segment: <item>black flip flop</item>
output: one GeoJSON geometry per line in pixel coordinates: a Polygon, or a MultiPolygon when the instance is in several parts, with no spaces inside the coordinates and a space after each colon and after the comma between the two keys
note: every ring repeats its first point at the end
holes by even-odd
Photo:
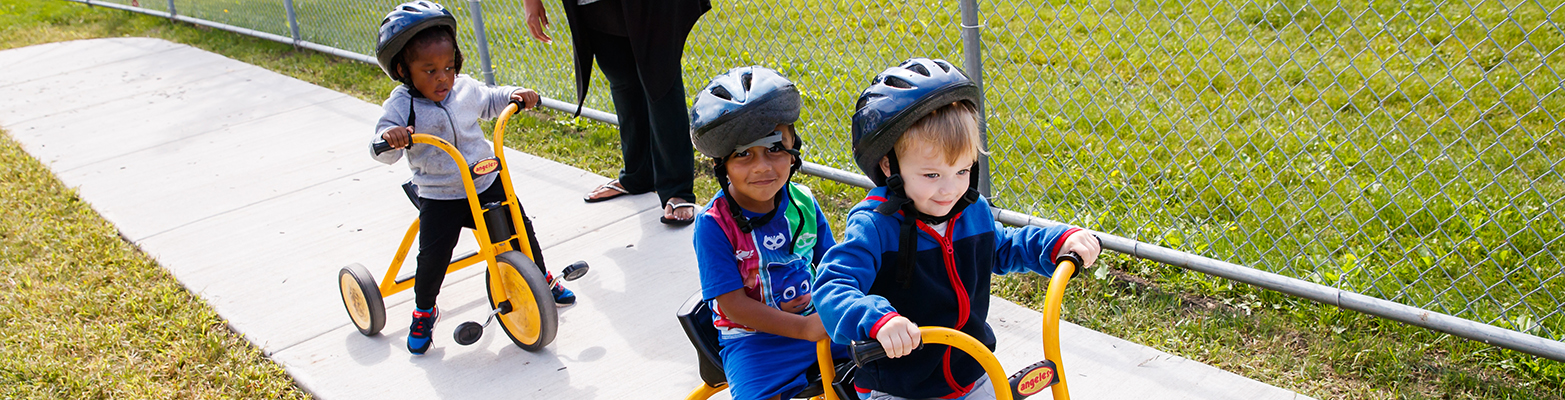
{"type": "Polygon", "coordinates": [[[620,185],[618,180],[613,180],[600,186],[592,191],[592,193],[596,193],[605,188],[611,189],[612,191],[617,192],[605,197],[591,197],[589,192],[589,196],[584,196],[583,199],[586,203],[595,203],[610,200],[630,193],[620,185]]]}
{"type": "MultiPolygon", "coordinates": [[[[660,222],[672,226],[685,226],[693,223],[697,215],[693,214],[691,218],[687,220],[683,219],[663,217],[660,217],[660,222]]],[[[686,201],[678,204],[673,202],[676,200],[684,201],[684,199],[676,198],[671,198],[665,205],[665,207],[673,206],[673,209],[669,211],[677,212],[679,208],[686,207],[692,208],[695,211],[699,211],[698,207],[695,203],[686,201]]]]}

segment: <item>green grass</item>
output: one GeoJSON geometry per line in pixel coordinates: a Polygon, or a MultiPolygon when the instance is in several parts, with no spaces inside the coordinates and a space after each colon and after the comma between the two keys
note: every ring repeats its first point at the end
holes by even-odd
{"type": "MultiPolygon", "coordinates": [[[[1557,207],[1565,191],[1558,164],[1565,156],[1565,141],[1556,130],[1565,108],[1560,72],[1565,69],[1565,8],[1561,0],[1454,3],[1345,1],[1323,5],[1297,0],[1238,2],[1140,2],[1117,0],[983,3],[984,67],[996,205],[1557,340],[1565,339],[1565,314],[1557,306],[1565,294],[1565,257],[1550,249],[1565,243],[1565,221],[1557,207]]],[[[857,94],[876,72],[913,55],[962,60],[956,0],[781,1],[720,3],[699,23],[686,48],[686,88],[693,93],[707,78],[737,65],[760,64],[779,69],[803,87],[805,104],[799,127],[814,145],[811,160],[850,171],[848,119],[857,94]]],[[[556,43],[544,45],[527,37],[519,0],[483,2],[498,81],[530,85],[548,96],[569,100],[574,95],[570,38],[559,5],[549,1],[556,43]]],[[[299,5],[300,35],[306,40],[367,54],[383,10],[356,1],[330,0],[299,5]]],[[[182,4],[181,14],[287,35],[281,0],[223,1],[182,4]]],[[[468,2],[450,2],[468,58],[476,59],[468,2]]],[[[1170,266],[1157,270],[1155,280],[1185,290],[1214,289],[1170,266]]],[[[612,111],[601,75],[587,105],[612,111]]]]}
{"type": "MultiPolygon", "coordinates": [[[[1559,160],[1565,159],[1565,141],[1557,130],[1565,111],[1560,72],[1565,72],[1565,8],[1560,0],[1465,3],[1337,2],[1335,8],[1297,0],[1226,3],[1093,0],[1073,2],[990,1],[983,4],[984,73],[996,203],[1004,207],[1549,338],[1565,341],[1565,255],[1550,249],[1565,244],[1565,215],[1558,209],[1565,192],[1559,160]]],[[[805,91],[800,130],[812,141],[811,160],[851,171],[848,121],[856,96],[874,74],[907,57],[927,56],[962,62],[959,21],[953,0],[720,2],[698,25],[685,50],[686,88],[693,93],[709,78],[733,66],[760,64],[781,70],[805,91]]],[[[555,8],[554,45],[543,45],[527,37],[518,0],[484,2],[498,79],[528,84],[555,98],[573,97],[569,36],[555,8]]],[[[1153,269],[1154,281],[1214,296],[1236,296],[1172,266],[1153,269]]],[[[601,83],[588,101],[589,106],[613,110],[601,83]]],[[[457,15],[467,15],[466,3],[456,2],[457,15]]]]}
{"type": "Polygon", "coordinates": [[[306,398],[284,371],[229,328],[222,319],[153,260],[119,237],[117,230],[94,211],[0,129],[0,201],[0,329],[0,398],[60,398],[83,399],[132,398],[306,398]]]}
{"type": "MultiPolygon", "coordinates": [[[[1560,399],[1565,390],[1565,368],[1562,364],[1392,322],[1338,310],[1171,267],[1110,255],[1103,261],[1111,270],[1089,271],[1073,282],[1072,294],[1067,297],[1065,318],[1081,325],[1232,371],[1252,378],[1318,398],[1390,399],[1405,398],[1560,399]],[[1093,278],[1089,272],[1104,272],[1104,279],[1093,278]]],[[[1128,96],[1111,87],[1127,87],[1124,80],[1113,86],[1101,75],[1112,69],[1096,64],[1112,57],[1082,55],[1105,50],[1088,48],[1081,54],[1045,54],[1017,63],[1012,55],[1001,56],[995,45],[1019,46],[1027,40],[985,36],[990,45],[989,61],[1014,63],[987,72],[991,99],[1004,81],[1026,81],[1016,77],[1049,72],[1077,76],[1075,83],[1048,84],[1018,92],[1014,88],[1003,93],[1040,93],[1030,100],[1060,107],[1079,107],[1071,111],[1052,111],[1038,115],[994,117],[1011,111],[991,104],[991,121],[996,132],[1054,132],[1048,137],[1040,133],[1015,142],[1028,144],[1032,155],[1058,153],[1060,148],[1081,149],[1089,156],[1037,165],[1005,166],[1004,154],[997,161],[1001,169],[1018,168],[1033,173],[1025,176],[1049,183],[1062,171],[1110,171],[1087,174],[1084,181],[1066,181],[1062,186],[1040,189],[1047,193],[1065,193],[1065,189],[1098,190],[1086,183],[1113,189],[1105,207],[1097,203],[1071,203],[1080,197],[1054,196],[1033,204],[1021,195],[1003,191],[1005,204],[1055,219],[1071,220],[1104,230],[1117,226],[1133,230],[1127,234],[1209,254],[1219,246],[1244,247],[1222,231],[1236,227],[1246,237],[1267,235],[1266,230],[1280,227],[1274,237],[1293,241],[1292,232],[1306,232],[1312,237],[1324,229],[1307,229],[1311,210],[1287,210],[1282,207],[1264,210],[1229,196],[1241,195],[1252,203],[1261,199],[1280,199],[1302,195],[1293,191],[1316,190],[1324,194],[1341,183],[1310,174],[1310,167],[1283,163],[1305,154],[1317,154],[1329,161],[1334,157],[1347,157],[1335,150],[1348,143],[1343,136],[1306,141],[1275,134],[1271,138],[1254,129],[1220,134],[1223,124],[1207,122],[1223,112],[1211,112],[1182,119],[1180,123],[1203,120],[1201,132],[1211,131],[1212,149],[1227,144],[1236,148],[1228,156],[1251,161],[1239,170],[1228,164],[1173,151],[1187,146],[1201,154],[1221,154],[1198,145],[1204,143],[1171,126],[1166,132],[1145,132],[1135,118],[1146,115],[1135,109],[1154,106],[1128,96]],[[1247,189],[1237,182],[1230,192],[1211,193],[1197,185],[1178,185],[1207,173],[1209,185],[1221,185],[1233,178],[1254,175],[1279,183],[1284,165],[1296,174],[1298,183],[1312,179],[1330,183],[1323,186],[1289,186],[1274,182],[1247,189]],[[1083,98],[1100,103],[1053,100],[1041,94],[1070,86],[1102,88],[1088,96],[1055,96],[1061,99],[1083,98]],[[1200,209],[1217,216],[1225,208],[1235,213],[1248,212],[1250,216],[1232,217],[1226,226],[1188,215],[1200,209]],[[1087,158],[1125,161],[1124,166],[1105,167],[1087,158]],[[1123,144],[1101,141],[1086,141],[1098,137],[1123,140],[1123,144]],[[1082,56],[1082,60],[1053,64],[1049,61],[1082,56]],[[1028,126],[1035,121],[1048,121],[1046,127],[1028,126]],[[1108,105],[1120,105],[1132,108],[1118,111],[1108,105]],[[1169,149],[1160,149],[1159,141],[1167,141],[1169,149]],[[1107,150],[1120,145],[1126,149],[1107,150]]],[[[782,69],[807,89],[803,131],[811,140],[810,156],[817,161],[848,168],[840,146],[845,141],[847,113],[858,86],[886,64],[916,54],[932,54],[954,60],[959,59],[959,43],[953,34],[943,33],[956,23],[952,16],[925,11],[918,4],[886,3],[814,3],[821,7],[860,15],[852,19],[832,19],[830,24],[785,24],[805,17],[799,16],[756,19],[752,25],[801,32],[784,35],[756,28],[746,35],[761,36],[763,40],[712,43],[719,32],[740,32],[740,21],[730,16],[750,12],[791,12],[787,7],[765,4],[719,4],[721,14],[710,14],[701,24],[702,33],[692,39],[687,76],[709,76],[739,62],[708,63],[703,60],[722,59],[764,63],[782,69]],[[925,45],[896,49],[880,49],[877,43],[920,32],[941,32],[925,45]],[[807,48],[843,49],[840,51],[803,51],[796,54],[770,48],[807,48]],[[828,44],[808,43],[801,37],[822,37],[828,44]],[[741,43],[751,43],[754,47],[740,48],[741,43]],[[879,32],[877,37],[862,32],[879,32]],[[909,24],[906,20],[927,21],[909,24]]],[[[0,6],[9,24],[0,27],[5,48],[88,37],[126,36],[150,36],[185,43],[284,73],[378,104],[393,84],[381,77],[375,67],[305,52],[294,52],[290,47],[218,31],[169,23],[165,20],[51,0],[10,0],[0,6]]],[[[506,145],[607,176],[614,176],[619,160],[615,129],[601,124],[562,119],[558,113],[530,112],[520,115],[506,145]]],[[[555,45],[543,47],[517,35],[517,31],[491,25],[490,32],[506,40],[490,40],[496,46],[517,46],[525,49],[513,54],[495,50],[503,81],[541,88],[546,95],[568,99],[569,47],[563,29],[563,17],[555,10],[555,45]],[[520,69],[536,75],[559,74],[559,79],[523,78],[511,71],[520,69]],[[518,53],[530,62],[521,64],[518,53]]],[[[24,375],[12,371],[39,369],[38,365],[62,365],[77,358],[128,358],[136,352],[103,346],[64,355],[5,361],[5,385],[34,388],[51,387],[49,375],[24,375]]],[[[860,189],[804,176],[800,180],[816,189],[834,229],[841,231],[843,212],[863,195],[860,189]]],[[[995,293],[1036,308],[1045,282],[1035,277],[1005,277],[997,281],[995,293]]],[[[1385,221],[1387,241],[1396,234],[1448,223],[1432,210],[1428,218],[1437,224],[1425,226],[1414,211],[1401,216],[1382,207],[1368,210],[1385,221]]],[[[1167,108],[1169,114],[1203,112],[1181,102],[1194,101],[1180,96],[1213,96],[1205,91],[1181,87],[1162,87],[1164,99],[1154,105],[1167,108]]],[[[1231,28],[1291,26],[1274,11],[1260,10],[1220,16],[1238,18],[1231,28]]],[[[1399,181],[1384,180],[1377,189],[1391,201],[1406,202],[1405,206],[1422,205],[1413,189],[1416,178],[1399,181]]],[[[17,336],[39,338],[34,346],[63,347],[72,341],[45,333],[52,327],[86,323],[69,318],[17,336]]],[[[1260,84],[1243,86],[1252,79],[1231,79],[1227,92],[1216,92],[1219,103],[1238,101],[1227,97],[1243,91],[1281,90],[1267,80],[1254,79],[1260,84]]],[[[3,239],[34,234],[41,216],[12,223],[7,213],[3,239]]],[[[184,378],[159,376],[147,379],[172,387],[215,386],[206,376],[184,378]]],[[[31,264],[61,264],[80,259],[91,260],[94,256],[79,249],[67,249],[50,261],[24,257],[31,264]]],[[[509,9],[513,2],[485,2],[490,22],[497,25],[508,14],[520,17],[519,8],[509,9]]],[[[1536,158],[1560,159],[1557,153],[1542,153],[1557,150],[1557,134],[1541,136],[1536,158]]],[[[1536,217],[1538,211],[1514,210],[1521,222],[1494,222],[1501,225],[1544,226],[1536,217]]],[[[1357,270],[1391,270],[1370,259],[1370,252],[1354,252],[1357,270]]],[[[115,396],[122,397],[164,397],[166,391],[136,387],[115,396]]],[[[23,186],[58,185],[43,171],[19,180],[23,186]]],[[[1155,23],[1148,26],[1178,32],[1205,32],[1203,24],[1192,22],[1164,28],[1155,23]]],[[[1430,258],[1443,260],[1453,257],[1434,245],[1448,242],[1442,236],[1439,242],[1424,241],[1430,258]]],[[[1343,169],[1343,173],[1373,173],[1384,165],[1371,161],[1343,169]]],[[[232,374],[272,365],[257,358],[256,364],[230,367],[216,374],[232,374]]],[[[702,175],[697,182],[697,194],[709,195],[716,190],[710,176],[702,175]]],[[[1557,177],[1535,183],[1543,194],[1558,193],[1557,177]]],[[[346,35],[339,47],[365,52],[363,43],[346,35]]],[[[1350,274],[1320,271],[1321,282],[1335,283],[1350,274]]],[[[339,23],[364,17],[340,12],[324,20],[339,23]]],[[[1147,61],[1158,66],[1151,71],[1170,75],[1173,62],[1147,61]]],[[[229,355],[251,347],[236,339],[228,339],[229,355]]],[[[278,373],[266,387],[288,387],[287,377],[278,373]]],[[[1401,168],[1412,167],[1412,154],[1391,158],[1401,168]]],[[[986,35],[998,34],[1003,20],[988,20],[986,35]]],[[[1192,51],[1182,63],[1213,63],[1192,51]]],[[[1428,145],[1409,138],[1400,150],[1416,150],[1428,145]]],[[[81,391],[57,395],[44,394],[39,397],[92,397],[81,391]]],[[[1183,82],[1219,74],[1177,74],[1183,82]]],[[[214,334],[234,336],[216,322],[208,326],[214,334]]],[[[1080,27],[1072,29],[1113,37],[1115,32],[1080,27]]],[[[202,313],[211,314],[196,300],[183,306],[202,313]]],[[[594,93],[596,105],[608,109],[605,93],[594,93]]],[[[1240,71],[1242,66],[1217,63],[1209,68],[1240,71]]],[[[1518,131],[1488,139],[1517,140],[1518,131]]],[[[1025,21],[1032,15],[1020,11],[1006,15],[1025,21]]],[[[1335,241],[1309,239],[1319,247],[1330,247],[1335,241]]],[[[1393,22],[1385,28],[1391,31],[1411,29],[1393,22]]],[[[162,339],[170,343],[188,340],[171,334],[162,339]]],[[[117,241],[109,227],[101,240],[117,241]]],[[[1197,22],[1203,13],[1193,11],[1187,18],[1197,22]]],[[[213,5],[197,8],[180,6],[182,10],[209,10],[213,5]]],[[[1322,17],[1321,26],[1331,26],[1331,18],[1322,17]]],[[[1347,259],[1340,254],[1331,254],[1330,261],[1347,259]]],[[[347,25],[342,31],[355,32],[362,29],[347,25]]],[[[1544,110],[1560,110],[1559,106],[1544,104],[1544,110]]],[[[1291,21],[1311,21],[1310,17],[1292,17],[1291,21]]],[[[332,38],[314,33],[317,42],[332,38]]],[[[4,197],[5,202],[22,202],[14,197],[4,197]]],[[[1311,257],[1289,257],[1301,263],[1311,257]]],[[[1526,256],[1517,248],[1511,257],[1526,256]]],[[[247,7],[262,7],[256,2],[246,2],[247,7]]],[[[1149,54],[1138,57],[1153,59],[1161,56],[1149,54]]],[[[458,16],[467,16],[466,10],[457,9],[458,16]]],[[[7,169],[17,163],[6,158],[7,169]]],[[[1314,71],[1302,68],[1305,78],[1314,71]]],[[[698,86],[703,82],[686,82],[688,86],[698,86]]],[[[1509,185],[1517,182],[1505,181],[1494,185],[1509,185]]],[[[1276,265],[1257,262],[1268,269],[1276,265]]],[[[1121,10],[1136,9],[1127,3],[1121,10]]],[[[192,397],[225,397],[229,394],[192,397]]],[[[179,296],[194,298],[181,290],[179,296]]],[[[1374,231],[1371,226],[1355,229],[1374,231]]],[[[1539,197],[1548,201],[1561,197],[1539,197]]],[[[1542,270],[1559,267],[1544,265],[1542,270]]],[[[1409,257],[1408,263],[1420,261],[1409,257]]],[[[13,182],[8,174],[5,183],[13,182]]]]}

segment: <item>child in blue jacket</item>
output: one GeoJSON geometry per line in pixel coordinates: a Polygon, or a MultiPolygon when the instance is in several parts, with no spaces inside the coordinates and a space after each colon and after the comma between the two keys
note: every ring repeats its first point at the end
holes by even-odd
{"type": "Polygon", "coordinates": [[[984,370],[971,356],[939,344],[913,350],[920,344],[919,325],[944,326],[967,333],[993,349],[996,339],[987,322],[991,275],[1027,271],[1051,276],[1056,256],[1076,251],[1089,267],[1101,250],[1097,238],[1071,226],[1006,228],[996,222],[987,202],[976,190],[976,163],[981,147],[976,109],[979,88],[947,61],[915,58],[882,72],[860,96],[853,118],[854,161],[879,186],[850,211],[843,241],[828,251],[821,263],[815,299],[823,324],[835,343],[875,340],[884,346],[888,358],[871,363],[856,372],[855,383],[861,398],[994,398],[993,388],[984,381],[984,370]]]}
{"type": "MultiPolygon", "coordinates": [[[[691,136],[696,148],[713,160],[713,171],[722,189],[696,218],[694,240],[703,295],[714,311],[713,324],[718,331],[722,362],[733,400],[791,398],[806,386],[805,373],[815,360],[815,342],[828,338],[811,302],[815,264],[834,243],[831,229],[809,189],[790,180],[802,163],[799,150],[803,142],[793,126],[799,114],[800,95],[794,84],[771,69],[756,66],[735,68],[712,79],[691,106],[691,136]]],[[[846,357],[845,347],[838,347],[837,353],[846,357]]]]}

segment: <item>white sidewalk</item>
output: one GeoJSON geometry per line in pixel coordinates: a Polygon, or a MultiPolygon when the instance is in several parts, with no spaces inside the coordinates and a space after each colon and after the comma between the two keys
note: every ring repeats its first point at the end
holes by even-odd
{"type": "MultiPolygon", "coordinates": [[[[459,322],[480,319],[487,310],[481,266],[448,276],[440,298],[444,315],[435,332],[435,347],[424,357],[409,356],[404,347],[412,291],[387,298],[387,327],[380,336],[362,337],[349,322],[337,290],[336,271],[346,264],[361,263],[380,278],[415,213],[398,186],[409,175],[405,163],[387,167],[368,158],[367,143],[381,110],[379,106],[195,48],[155,39],[122,38],[62,42],[0,52],[0,126],[134,242],[218,311],[227,322],[287,369],[302,387],[322,399],[534,398],[559,399],[682,398],[699,383],[694,352],[674,318],[675,310],[698,286],[689,228],[665,228],[655,196],[641,195],[588,206],[578,196],[609,179],[513,150],[507,153],[512,177],[534,223],[548,264],[556,270],[575,259],[591,263],[591,274],[569,285],[582,301],[562,311],[558,339],[541,353],[523,352],[492,326],[475,346],[456,346],[450,335],[459,322]]],[[[1064,367],[1075,397],[1083,399],[1296,399],[1307,397],[1064,322],[1064,367]]],[[[995,298],[991,323],[999,333],[1001,362],[1011,371],[1041,359],[1039,314],[995,298]]]]}

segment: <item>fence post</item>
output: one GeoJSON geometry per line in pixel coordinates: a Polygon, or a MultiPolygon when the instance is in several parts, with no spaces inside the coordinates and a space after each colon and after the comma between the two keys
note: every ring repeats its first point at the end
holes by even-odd
{"type": "MultiPolygon", "coordinates": [[[[985,97],[983,90],[983,67],[981,53],[981,38],[979,30],[982,26],[978,19],[978,9],[977,0],[961,0],[959,6],[962,16],[962,34],[964,57],[964,69],[974,83],[978,86],[980,95],[977,106],[979,126],[983,149],[987,152],[989,148],[985,110],[985,97]]],[[[981,194],[992,199],[992,178],[990,174],[989,157],[981,152],[978,157],[978,189],[981,194]]]]}
{"type": "Polygon", "coordinates": [[[289,25],[294,43],[293,46],[297,49],[301,40],[293,0],[285,0],[285,7],[289,25]]]}
{"type": "Polygon", "coordinates": [[[490,57],[483,20],[480,0],[469,0],[473,23],[473,25],[478,43],[478,48],[485,82],[490,85],[495,85],[496,83],[490,57]]]}
{"type": "Polygon", "coordinates": [[[177,13],[175,6],[175,0],[168,0],[168,13],[170,19],[174,19],[177,13]]]}

